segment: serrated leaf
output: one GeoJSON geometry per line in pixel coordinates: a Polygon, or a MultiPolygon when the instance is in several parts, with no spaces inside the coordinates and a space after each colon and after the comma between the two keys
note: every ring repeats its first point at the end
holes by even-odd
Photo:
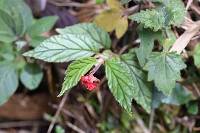
{"type": "Polygon", "coordinates": [[[64,93],[76,85],[77,85],[81,77],[87,73],[97,62],[97,60],[93,57],[89,57],[87,58],[83,58],[79,60],[77,60],[71,63],[67,69],[66,73],[66,77],[65,77],[61,92],[60,92],[59,96],[63,95],[64,93]]]}
{"type": "Polygon", "coordinates": [[[175,86],[176,80],[178,80],[181,78],[180,74],[180,70],[184,69],[186,66],[182,60],[180,55],[173,53],[161,52],[163,53],[158,52],[154,52],[149,56],[147,64],[145,65],[145,69],[148,70],[148,80],[150,81],[154,80],[156,87],[166,95],[171,95],[172,91],[175,86]]]}
{"type": "Polygon", "coordinates": [[[23,54],[24,56],[33,57],[37,59],[40,59],[49,62],[67,62],[72,60],[76,60],[84,57],[88,57],[93,55],[98,52],[103,46],[96,42],[92,39],[86,35],[87,36],[82,35],[70,34],[66,34],[64,35],[58,35],[51,37],[50,38],[46,40],[33,50],[25,53],[23,54]]]}
{"type": "Polygon", "coordinates": [[[108,49],[111,47],[111,41],[109,36],[107,32],[106,32],[101,28],[96,25],[97,24],[91,23],[80,23],[82,24],[78,24],[71,26],[69,26],[63,29],[57,29],[57,32],[61,34],[69,34],[84,35],[84,36],[87,35],[97,43],[98,43],[104,47],[108,49]]]}
{"type": "Polygon", "coordinates": [[[154,45],[154,41],[163,38],[162,33],[163,32],[154,32],[148,29],[140,28],[139,31],[140,45],[138,49],[136,49],[136,54],[140,64],[143,67],[144,66],[146,62],[148,57],[151,53],[153,49],[154,45]]]}
{"type": "Polygon", "coordinates": [[[180,106],[179,105],[185,104],[194,99],[193,96],[191,92],[186,89],[188,88],[186,88],[181,85],[177,83],[170,96],[166,96],[160,91],[159,91],[155,88],[154,87],[153,94],[152,106],[153,108],[157,108],[161,105],[160,104],[164,103],[167,104],[180,106]]]}
{"type": "Polygon", "coordinates": [[[106,77],[108,79],[108,83],[109,89],[110,89],[112,93],[115,98],[124,109],[129,113],[131,113],[132,100],[133,96],[132,94],[134,90],[134,87],[132,83],[132,79],[130,77],[130,72],[129,74],[126,68],[126,65],[117,58],[113,58],[109,60],[108,59],[105,63],[105,67],[106,77]]]}
{"type": "Polygon", "coordinates": [[[36,89],[39,85],[42,80],[43,76],[43,73],[41,69],[38,65],[34,64],[27,64],[20,74],[20,79],[23,84],[27,89],[32,90],[36,89]]]}
{"type": "Polygon", "coordinates": [[[9,97],[13,95],[16,90],[18,86],[18,76],[14,67],[12,63],[10,62],[1,62],[0,65],[0,105],[4,104],[9,98],[9,97]]]}
{"type": "Polygon", "coordinates": [[[195,64],[199,69],[200,65],[200,44],[197,44],[195,48],[193,58],[194,56],[194,62],[195,64]]]}
{"type": "Polygon", "coordinates": [[[121,56],[121,59],[126,66],[126,71],[127,69],[130,74],[130,76],[134,89],[133,87],[131,92],[132,96],[131,97],[139,104],[149,113],[150,113],[151,109],[151,104],[152,92],[151,94],[152,85],[151,83],[147,81],[147,76],[139,65],[136,59],[136,57],[134,53],[129,53],[121,56]]]}
{"type": "Polygon", "coordinates": [[[41,33],[47,32],[52,29],[55,23],[58,19],[58,17],[56,16],[46,16],[48,17],[44,17],[40,19],[36,20],[34,24],[30,26],[30,27],[27,32],[30,37],[39,36],[43,34],[41,33]]]}
{"type": "Polygon", "coordinates": [[[12,18],[14,22],[15,30],[15,34],[18,36],[22,36],[30,25],[32,24],[32,19],[33,17],[30,9],[25,3],[23,0],[1,0],[0,3],[0,9],[9,14],[12,18]]]}
{"type": "Polygon", "coordinates": [[[133,20],[138,22],[139,23],[143,24],[145,28],[150,28],[156,31],[169,27],[170,25],[179,26],[183,21],[186,14],[186,11],[183,2],[180,0],[166,0],[168,1],[163,1],[163,3],[155,9],[148,9],[144,11],[142,11],[131,16],[129,18],[133,20]]]}

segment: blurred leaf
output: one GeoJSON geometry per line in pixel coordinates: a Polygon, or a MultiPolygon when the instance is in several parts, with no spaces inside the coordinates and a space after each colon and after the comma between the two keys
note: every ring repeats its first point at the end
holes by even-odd
{"type": "Polygon", "coordinates": [[[63,35],[57,35],[53,36],[46,40],[33,50],[30,51],[23,54],[24,56],[33,57],[37,59],[40,59],[49,62],[67,62],[72,60],[76,60],[84,57],[88,57],[93,55],[98,52],[103,46],[96,42],[90,37],[86,35],[69,34],[65,34],[63,35]]]}
{"type": "Polygon", "coordinates": [[[160,91],[159,91],[155,88],[153,91],[153,99],[152,104],[153,108],[158,108],[161,103],[169,104],[174,105],[180,105],[185,104],[194,99],[193,96],[193,94],[180,84],[177,83],[171,94],[172,95],[166,96],[160,91]]]}
{"type": "Polygon", "coordinates": [[[96,4],[101,4],[105,2],[105,0],[96,0],[96,4]]]}
{"type": "Polygon", "coordinates": [[[30,26],[27,32],[28,34],[31,38],[35,36],[40,36],[43,34],[41,33],[47,32],[51,30],[58,19],[58,17],[56,16],[46,16],[48,17],[44,17],[40,19],[36,20],[34,24],[30,26]]]}
{"type": "MultiPolygon", "coordinates": [[[[149,113],[151,110],[151,102],[152,97],[151,90],[152,86],[150,82],[147,81],[147,77],[146,73],[144,73],[140,67],[137,61],[136,57],[134,53],[130,53],[126,54],[123,54],[121,57],[122,62],[126,65],[125,66],[123,69],[124,69],[130,74],[129,78],[131,79],[132,83],[132,90],[130,94],[131,94],[131,98],[135,99],[135,101],[139,104],[149,113]]],[[[126,91],[125,89],[124,91],[126,91]]]]}
{"type": "Polygon", "coordinates": [[[20,79],[21,81],[27,89],[32,90],[37,89],[39,85],[42,80],[43,76],[43,73],[40,67],[36,64],[27,64],[20,74],[20,79]]]}
{"type": "Polygon", "coordinates": [[[25,3],[23,0],[1,0],[0,3],[0,9],[2,10],[11,16],[14,22],[14,25],[11,26],[14,26],[15,35],[20,36],[22,36],[30,25],[32,24],[32,14],[30,9],[25,3]]]}
{"type": "Polygon", "coordinates": [[[29,44],[29,45],[35,48],[36,47],[40,45],[46,38],[47,37],[39,36],[34,36],[30,39],[29,44]]]}
{"type": "Polygon", "coordinates": [[[188,113],[192,114],[193,115],[197,115],[199,110],[198,103],[197,101],[192,101],[190,102],[186,105],[188,113]]]}
{"type": "Polygon", "coordinates": [[[56,133],[65,133],[64,127],[63,129],[60,125],[56,125],[55,132],[56,133]]]}
{"type": "Polygon", "coordinates": [[[82,24],[78,24],[71,26],[69,26],[63,29],[57,29],[57,32],[61,34],[68,34],[81,35],[85,35],[83,36],[87,35],[89,38],[93,39],[97,44],[98,42],[100,46],[101,45],[105,48],[109,49],[111,46],[111,41],[109,36],[107,32],[106,32],[102,29],[93,23],[80,23],[82,24]]]}
{"type": "Polygon", "coordinates": [[[197,44],[195,48],[193,58],[194,56],[194,62],[195,64],[199,69],[200,65],[200,44],[197,44]]]}
{"type": "Polygon", "coordinates": [[[152,52],[148,59],[148,61],[146,65],[145,64],[145,69],[148,70],[148,80],[150,81],[154,80],[156,87],[166,95],[170,96],[174,87],[175,87],[176,80],[177,80],[181,79],[180,72],[180,70],[184,69],[186,66],[181,58],[181,56],[175,53],[163,52],[152,52]]]}
{"type": "Polygon", "coordinates": [[[0,42],[0,61],[1,59],[4,60],[11,61],[15,59],[15,53],[14,53],[12,44],[7,44],[3,43],[1,44],[0,42]]]}
{"type": "Polygon", "coordinates": [[[148,56],[150,55],[153,49],[154,45],[154,41],[163,38],[162,33],[163,32],[154,32],[148,29],[140,28],[139,31],[140,45],[138,49],[136,49],[136,54],[138,59],[141,66],[143,67],[147,61],[148,56]]]}
{"type": "Polygon", "coordinates": [[[0,105],[4,104],[10,97],[11,96],[13,95],[16,90],[18,86],[18,76],[14,66],[15,65],[10,62],[1,62],[0,65],[0,105]]]}
{"type": "Polygon", "coordinates": [[[183,21],[186,14],[186,12],[184,4],[181,0],[164,0],[161,5],[157,8],[155,9],[151,9],[143,10],[129,17],[131,19],[140,23],[144,25],[144,28],[150,28],[156,31],[169,27],[170,25],[174,25],[176,26],[180,25],[183,21]]]}
{"type": "Polygon", "coordinates": [[[15,40],[16,40],[17,37],[16,37],[14,29],[14,21],[11,17],[10,15],[5,12],[1,10],[0,11],[0,26],[1,24],[0,29],[0,42],[10,43],[11,42],[15,40]]]}
{"type": "Polygon", "coordinates": [[[117,38],[121,38],[124,34],[126,31],[128,27],[128,22],[127,17],[123,16],[123,7],[119,1],[117,0],[107,0],[107,3],[110,8],[110,9],[104,11],[98,15],[96,16],[94,21],[98,26],[102,27],[105,31],[110,32],[114,30],[116,31],[116,34],[117,38]]]}
{"type": "Polygon", "coordinates": [[[63,95],[64,93],[76,85],[77,85],[81,77],[87,73],[97,62],[97,60],[93,57],[89,57],[87,58],[83,58],[79,60],[77,60],[71,63],[67,69],[66,74],[65,72],[66,76],[67,77],[65,77],[61,92],[60,92],[59,96],[63,95]]]}

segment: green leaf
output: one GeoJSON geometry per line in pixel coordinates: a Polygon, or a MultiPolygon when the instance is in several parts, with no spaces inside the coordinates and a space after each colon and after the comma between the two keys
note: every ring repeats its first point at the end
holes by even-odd
{"type": "Polygon", "coordinates": [[[105,63],[105,67],[106,77],[108,79],[108,83],[109,89],[110,89],[112,93],[115,98],[124,109],[130,114],[131,114],[131,110],[132,102],[133,97],[134,87],[132,83],[132,78],[130,78],[130,74],[127,69],[127,66],[122,62],[121,62],[119,58],[113,58],[109,60],[108,59],[105,63]]]}
{"type": "Polygon", "coordinates": [[[65,77],[61,92],[60,92],[59,96],[63,95],[64,93],[76,85],[77,85],[81,77],[87,73],[97,62],[97,60],[93,57],[89,57],[87,58],[83,58],[79,60],[77,60],[71,63],[67,69],[66,73],[66,77],[65,77]]]}
{"type": "Polygon", "coordinates": [[[197,44],[195,48],[193,58],[194,56],[194,62],[195,64],[199,69],[200,65],[200,44],[197,44]]]}
{"type": "Polygon", "coordinates": [[[9,43],[14,41],[14,39],[15,41],[17,37],[16,37],[14,29],[14,22],[10,15],[5,12],[1,10],[0,11],[0,26],[1,24],[0,29],[0,41],[2,42],[9,43]]]}
{"type": "Polygon", "coordinates": [[[24,56],[33,57],[37,59],[40,59],[49,62],[67,62],[72,60],[76,60],[84,57],[88,57],[93,55],[99,51],[102,47],[99,43],[96,42],[92,39],[86,35],[87,36],[82,35],[70,34],[66,34],[64,35],[58,35],[51,37],[50,38],[46,40],[33,50],[25,53],[24,56]]]}
{"type": "Polygon", "coordinates": [[[35,23],[29,28],[27,32],[30,37],[39,36],[43,34],[41,33],[47,32],[51,30],[58,19],[58,17],[56,16],[47,16],[49,17],[44,17],[35,21],[35,23]]]}
{"type": "Polygon", "coordinates": [[[7,44],[3,43],[2,45],[0,42],[0,62],[2,60],[13,61],[15,59],[15,55],[12,44],[7,44]]]}
{"type": "Polygon", "coordinates": [[[199,111],[198,102],[196,101],[192,101],[190,102],[186,105],[187,109],[187,112],[193,115],[197,115],[199,111]]]}
{"type": "Polygon", "coordinates": [[[185,6],[181,0],[163,0],[162,4],[155,9],[148,9],[135,14],[129,17],[131,19],[138,22],[139,23],[143,24],[145,28],[150,28],[156,31],[169,27],[170,25],[179,26],[183,21],[186,14],[185,6]]]}
{"type": "Polygon", "coordinates": [[[65,133],[65,132],[64,128],[59,125],[56,125],[55,132],[56,133],[65,133]]]}
{"type": "Polygon", "coordinates": [[[178,80],[181,78],[180,74],[180,70],[184,69],[186,66],[182,60],[180,55],[176,54],[177,53],[157,52],[151,52],[153,53],[149,56],[147,64],[145,65],[145,69],[148,70],[148,80],[150,81],[154,80],[156,87],[166,95],[171,95],[171,93],[173,89],[175,86],[176,80],[178,80]]]}
{"type": "MultiPolygon", "coordinates": [[[[121,56],[121,58],[122,62],[126,65],[126,69],[124,68],[122,68],[128,71],[129,74],[130,72],[130,78],[133,85],[132,91],[129,93],[131,93],[131,97],[135,99],[135,101],[139,104],[149,113],[150,113],[151,109],[151,98],[152,96],[151,91],[152,87],[151,83],[147,81],[147,76],[139,65],[136,59],[136,57],[134,53],[129,53],[121,56]]],[[[124,91],[126,91],[125,89],[124,91]]]]}
{"type": "Polygon", "coordinates": [[[20,79],[21,81],[27,89],[32,90],[36,89],[39,85],[42,80],[43,76],[43,73],[41,69],[38,65],[34,64],[27,64],[20,74],[20,79]]]}
{"type": "Polygon", "coordinates": [[[57,31],[58,33],[66,35],[67,34],[84,35],[84,36],[86,35],[93,40],[99,45],[102,45],[103,48],[105,48],[109,49],[111,46],[111,41],[109,36],[107,32],[106,32],[101,28],[96,25],[97,24],[91,23],[81,23],[83,24],[78,24],[64,28],[65,29],[57,29],[57,31]]]}
{"type": "Polygon", "coordinates": [[[14,28],[15,32],[15,35],[20,36],[22,36],[30,25],[32,24],[32,19],[33,17],[30,9],[25,3],[23,0],[1,0],[0,3],[0,9],[2,10],[11,16],[14,22],[14,25],[12,25],[16,28],[14,28]]]}
{"type": "Polygon", "coordinates": [[[191,92],[187,90],[188,89],[182,86],[182,85],[177,83],[171,94],[172,95],[166,96],[162,93],[163,92],[157,90],[156,87],[153,91],[153,95],[152,106],[154,108],[158,108],[161,103],[169,104],[171,105],[175,105],[179,106],[180,105],[185,104],[194,99],[192,94],[191,92]]]}
{"type": "Polygon", "coordinates": [[[47,37],[39,36],[32,36],[29,42],[29,45],[35,48],[36,47],[40,45],[46,38],[47,37]]]}
{"type": "Polygon", "coordinates": [[[143,67],[144,66],[146,62],[148,57],[151,53],[154,46],[154,41],[163,38],[162,33],[163,32],[154,32],[148,29],[141,28],[139,31],[139,36],[141,43],[140,41],[140,46],[137,50],[136,48],[136,54],[140,64],[143,67]]]}
{"type": "Polygon", "coordinates": [[[4,104],[10,97],[11,96],[13,95],[16,90],[18,86],[18,76],[15,69],[13,64],[9,62],[1,62],[0,65],[0,105],[4,104]]]}

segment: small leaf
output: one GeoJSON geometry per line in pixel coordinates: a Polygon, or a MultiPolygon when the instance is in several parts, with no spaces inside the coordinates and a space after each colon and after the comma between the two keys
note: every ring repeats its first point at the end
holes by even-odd
{"type": "Polygon", "coordinates": [[[187,112],[193,115],[197,115],[199,111],[198,102],[196,101],[192,101],[190,102],[186,105],[187,109],[187,112]]]}
{"type": "Polygon", "coordinates": [[[151,83],[147,81],[147,77],[146,73],[144,73],[140,67],[136,59],[136,57],[134,53],[129,53],[121,56],[122,63],[123,62],[126,66],[126,71],[127,69],[130,74],[130,77],[134,87],[131,93],[132,94],[132,98],[136,100],[136,102],[142,106],[149,114],[151,110],[151,95],[152,97],[151,91],[152,87],[151,83]]]}
{"type": "Polygon", "coordinates": [[[154,80],[156,87],[166,95],[171,95],[172,91],[175,86],[176,80],[178,80],[181,78],[180,74],[180,70],[184,69],[186,66],[182,60],[180,55],[173,53],[161,52],[163,53],[158,52],[154,52],[149,56],[148,61],[145,67],[146,70],[148,70],[148,80],[150,81],[154,80]]]}
{"type": "Polygon", "coordinates": [[[13,95],[16,90],[18,86],[18,76],[14,67],[14,65],[10,62],[1,62],[0,65],[0,105],[4,104],[10,97],[11,96],[13,95]]]}
{"type": "Polygon", "coordinates": [[[195,48],[193,58],[194,56],[194,62],[195,64],[199,69],[200,65],[200,44],[197,44],[195,48]]]}
{"type": "Polygon", "coordinates": [[[63,29],[57,29],[57,32],[64,35],[67,34],[84,35],[84,36],[87,35],[97,43],[99,43],[99,45],[101,45],[105,48],[109,49],[111,46],[111,41],[109,36],[107,32],[106,32],[101,28],[96,25],[97,24],[91,23],[80,23],[82,24],[78,24],[71,26],[69,26],[63,29]]]}
{"type": "Polygon", "coordinates": [[[23,54],[24,56],[33,57],[37,59],[40,59],[49,62],[67,62],[72,60],[76,60],[84,57],[88,57],[93,55],[98,52],[101,48],[103,48],[100,44],[96,42],[92,39],[86,35],[87,36],[82,35],[66,34],[64,35],[58,35],[51,37],[50,38],[46,40],[33,50],[25,53],[23,54]]]}
{"type": "Polygon", "coordinates": [[[153,49],[154,45],[154,41],[163,38],[162,36],[162,32],[154,32],[148,29],[140,28],[139,31],[140,45],[138,49],[136,49],[136,54],[140,64],[143,67],[144,66],[146,62],[148,57],[151,53],[153,49]]]}
{"type": "Polygon", "coordinates": [[[140,11],[140,12],[133,15],[129,16],[129,18],[140,23],[144,25],[144,28],[150,28],[156,31],[170,27],[170,25],[179,26],[183,21],[186,14],[186,12],[184,4],[181,0],[169,0],[165,1],[165,0],[155,9],[149,9],[140,11]]]}
{"type": "Polygon", "coordinates": [[[130,74],[127,70],[125,64],[120,61],[121,60],[117,58],[113,58],[111,59],[106,61],[105,64],[106,78],[108,79],[108,83],[109,89],[110,89],[112,93],[115,98],[124,109],[130,114],[131,114],[131,110],[132,102],[133,95],[132,94],[134,90],[134,87],[132,83],[132,79],[130,78],[130,74]]]}
{"type": "Polygon", "coordinates": [[[116,28],[115,29],[117,38],[121,38],[127,30],[128,26],[128,21],[126,17],[121,17],[123,18],[119,19],[116,25],[116,28]]]}
{"type": "Polygon", "coordinates": [[[58,17],[56,16],[47,16],[49,17],[44,17],[35,21],[35,23],[27,30],[29,31],[27,31],[30,36],[30,37],[39,36],[43,34],[41,33],[47,32],[51,30],[58,19],[58,17]]]}
{"type": "Polygon", "coordinates": [[[87,58],[83,58],[79,60],[77,60],[71,63],[67,69],[66,73],[66,77],[65,77],[61,92],[60,92],[59,96],[61,96],[67,91],[76,85],[77,85],[82,76],[86,74],[97,62],[95,58],[93,57],[89,57],[87,58]]]}
{"type": "Polygon", "coordinates": [[[22,71],[20,75],[20,79],[23,84],[24,84],[27,89],[32,90],[36,89],[39,85],[42,80],[43,76],[43,73],[39,66],[35,64],[27,64],[23,70],[22,71]]]}

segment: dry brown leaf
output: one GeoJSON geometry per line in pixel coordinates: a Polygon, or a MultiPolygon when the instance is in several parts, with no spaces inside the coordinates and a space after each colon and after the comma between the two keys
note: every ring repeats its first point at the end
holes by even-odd
{"type": "Polygon", "coordinates": [[[200,29],[200,21],[196,21],[198,22],[193,22],[187,29],[176,41],[173,45],[171,49],[170,48],[170,52],[173,52],[174,51],[178,53],[179,54],[183,51],[188,44],[192,38],[193,37],[195,36],[200,29]]]}

